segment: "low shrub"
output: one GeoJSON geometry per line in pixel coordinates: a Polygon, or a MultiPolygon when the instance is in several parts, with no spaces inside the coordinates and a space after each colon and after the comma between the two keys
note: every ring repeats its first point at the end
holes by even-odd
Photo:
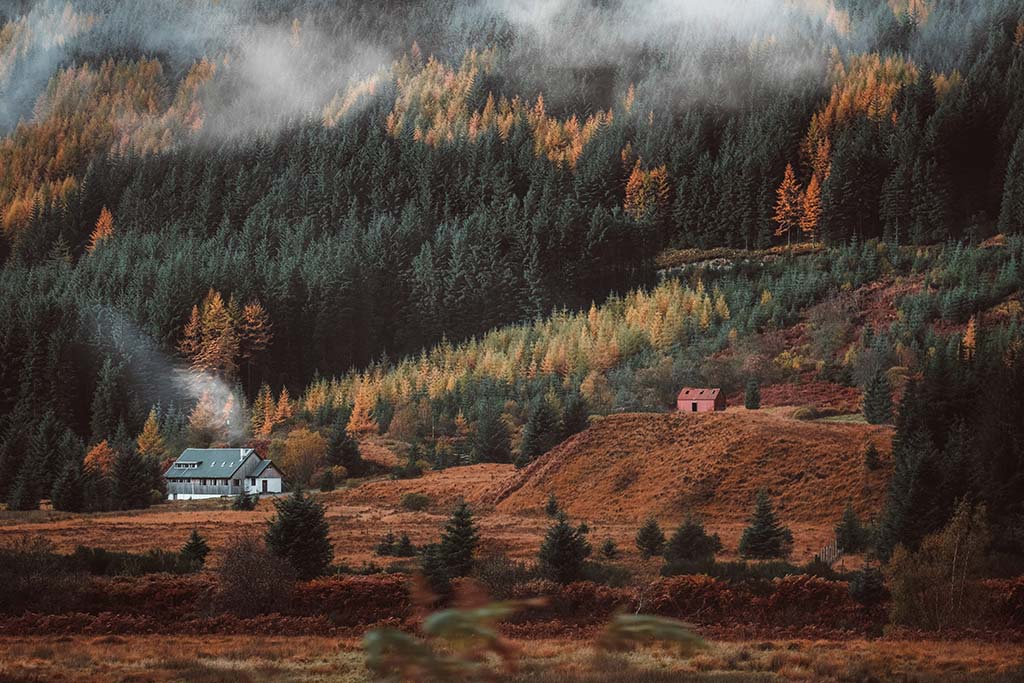
{"type": "Polygon", "coordinates": [[[242,511],[250,511],[255,509],[258,503],[259,495],[255,494],[242,493],[234,499],[231,506],[233,510],[242,511]]]}
{"type": "Polygon", "coordinates": [[[742,561],[720,562],[709,560],[667,562],[661,572],[662,576],[703,575],[718,579],[732,581],[768,580],[804,573],[801,569],[787,562],[781,561],[773,561],[750,563],[742,561]]]}
{"type": "Polygon", "coordinates": [[[540,575],[536,566],[520,561],[510,559],[506,554],[498,553],[479,558],[475,561],[472,577],[478,581],[484,588],[489,596],[497,600],[506,600],[518,595],[518,587],[538,579],[540,575]]]}
{"type": "Polygon", "coordinates": [[[862,570],[854,573],[849,582],[849,595],[860,605],[870,606],[879,604],[888,598],[888,592],[885,587],[883,575],[879,569],[872,567],[866,567],[862,570]]]}
{"type": "Polygon", "coordinates": [[[403,495],[400,502],[401,509],[411,511],[425,511],[432,503],[432,499],[428,496],[421,493],[410,492],[403,495]]]}
{"type": "Polygon", "coordinates": [[[293,587],[296,581],[296,571],[288,561],[270,552],[262,540],[254,536],[243,536],[230,541],[225,549],[218,575],[213,604],[216,609],[245,617],[266,613],[282,612],[289,604],[293,587]]]}
{"type": "Polygon", "coordinates": [[[631,582],[632,574],[627,568],[617,565],[602,562],[586,561],[583,566],[583,580],[615,588],[621,588],[627,586],[631,582]]]}
{"type": "Polygon", "coordinates": [[[136,576],[153,573],[161,573],[182,574],[191,572],[194,568],[180,553],[158,549],[139,554],[110,551],[103,548],[78,546],[72,554],[66,557],[64,561],[69,571],[86,573],[103,576],[115,576],[119,575],[136,576]]]}

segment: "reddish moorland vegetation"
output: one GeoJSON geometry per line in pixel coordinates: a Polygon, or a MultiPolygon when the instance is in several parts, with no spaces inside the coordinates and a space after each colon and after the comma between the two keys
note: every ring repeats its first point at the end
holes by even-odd
{"type": "Polygon", "coordinates": [[[572,517],[639,520],[650,514],[676,521],[691,512],[719,522],[746,520],[758,490],[765,490],[775,499],[780,516],[786,521],[835,523],[848,501],[865,517],[882,506],[889,468],[870,473],[864,468],[862,454],[865,443],[873,442],[886,459],[891,447],[891,429],[864,425],[803,422],[791,419],[786,411],[731,410],[708,414],[626,414],[609,416],[557,447],[519,473],[495,499],[498,511],[540,510],[552,493],[572,517]]]}
{"type": "MultiPolygon", "coordinates": [[[[65,587],[58,601],[50,600],[37,611],[0,616],[0,635],[57,634],[141,634],[146,633],[320,635],[356,636],[371,625],[386,624],[412,629],[423,615],[414,606],[407,578],[399,575],[334,576],[296,584],[284,613],[246,618],[215,612],[209,608],[214,579],[207,575],[185,576],[152,575],[143,577],[91,578],[65,587]]],[[[506,627],[510,634],[523,638],[591,635],[619,611],[638,611],[685,620],[713,638],[797,637],[823,638],[879,636],[887,620],[885,603],[865,608],[850,597],[846,583],[799,574],[769,581],[727,581],[704,576],[669,577],[620,589],[587,582],[564,585],[538,580],[516,586],[512,598],[544,598],[544,603],[513,618],[506,627]]],[[[1019,640],[1024,632],[1024,579],[986,581],[982,595],[988,606],[984,633],[963,628],[945,635],[1019,640]]]]}

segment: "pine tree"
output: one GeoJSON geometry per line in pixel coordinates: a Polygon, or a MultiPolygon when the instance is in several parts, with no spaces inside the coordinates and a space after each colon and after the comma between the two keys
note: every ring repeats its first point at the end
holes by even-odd
{"type": "Polygon", "coordinates": [[[325,507],[298,489],[293,495],[273,501],[277,514],[270,520],[266,537],[267,547],[275,554],[291,564],[300,579],[307,580],[326,574],[334,555],[333,547],[329,539],[329,528],[324,517],[325,507]]]}
{"type": "Polygon", "coordinates": [[[614,540],[610,538],[606,538],[602,545],[600,550],[601,554],[605,559],[612,560],[618,557],[619,552],[614,540]]]}
{"type": "Polygon", "coordinates": [[[55,481],[50,494],[51,504],[55,510],[71,512],[78,512],[84,510],[84,483],[81,465],[76,461],[69,461],[64,466],[55,481]]]}
{"type": "Polygon", "coordinates": [[[791,243],[792,234],[793,230],[799,227],[802,207],[802,197],[799,185],[796,180],[792,164],[787,164],[783,180],[777,191],[774,219],[778,226],[775,232],[775,236],[780,236],[784,234],[787,236],[787,245],[791,243]]]}
{"type": "Polygon", "coordinates": [[[479,541],[479,534],[470,509],[467,503],[461,502],[456,508],[446,525],[440,541],[440,551],[449,578],[468,576],[473,567],[473,556],[479,541]]]}
{"type": "Polygon", "coordinates": [[[665,547],[664,554],[665,559],[668,564],[691,561],[704,561],[711,560],[722,548],[721,540],[717,534],[707,535],[703,522],[689,516],[673,534],[665,547]]]}
{"type": "Polygon", "coordinates": [[[760,408],[761,399],[759,383],[756,378],[752,377],[748,380],[745,389],[744,400],[745,408],[749,410],[754,410],[760,408]]]}
{"type": "Polygon", "coordinates": [[[643,559],[647,559],[661,554],[665,545],[665,536],[656,520],[651,516],[640,529],[637,534],[636,539],[636,545],[640,552],[643,559]]]}
{"type": "Polygon", "coordinates": [[[186,567],[191,571],[197,571],[203,567],[207,556],[209,552],[209,548],[205,539],[199,534],[197,530],[193,529],[187,541],[180,551],[181,558],[186,567]]]}
{"type": "Polygon", "coordinates": [[[745,558],[758,559],[765,559],[785,557],[789,554],[792,544],[792,534],[789,529],[781,525],[776,517],[770,500],[766,492],[762,491],[758,494],[755,510],[751,518],[749,526],[743,532],[739,546],[740,555],[745,558]]]}
{"type": "Polygon", "coordinates": [[[880,369],[869,382],[864,392],[863,405],[863,412],[866,420],[871,424],[885,424],[891,422],[893,409],[892,398],[892,390],[887,375],[880,369]]]}
{"type": "Polygon", "coordinates": [[[540,573],[547,579],[564,584],[582,579],[585,560],[591,554],[591,548],[586,538],[585,532],[579,528],[573,528],[564,515],[559,515],[553,526],[547,531],[538,556],[540,573]]]}
{"type": "Polygon", "coordinates": [[[121,450],[116,456],[112,473],[113,489],[113,503],[119,509],[137,509],[149,507],[152,488],[152,476],[149,469],[134,448],[129,447],[121,450]]]}
{"type": "Polygon", "coordinates": [[[860,521],[851,503],[848,502],[841,520],[835,528],[835,532],[837,544],[844,553],[855,554],[864,550],[867,542],[867,533],[860,521]]]}
{"type": "Polygon", "coordinates": [[[104,206],[101,211],[90,237],[89,243],[86,247],[86,252],[91,253],[104,241],[113,236],[114,228],[112,213],[104,206]]]}

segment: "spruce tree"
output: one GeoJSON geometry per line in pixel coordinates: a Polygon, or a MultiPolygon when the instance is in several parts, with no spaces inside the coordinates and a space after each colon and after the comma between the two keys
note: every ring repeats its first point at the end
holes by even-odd
{"type": "Polygon", "coordinates": [[[302,490],[298,490],[290,496],[275,500],[276,515],[269,522],[266,538],[267,547],[276,555],[288,561],[295,570],[300,579],[307,580],[326,574],[334,555],[333,547],[329,539],[329,528],[324,516],[325,509],[323,505],[305,495],[302,490]]]}
{"type": "Polygon", "coordinates": [[[481,409],[475,428],[472,440],[473,460],[477,462],[506,463],[511,462],[511,444],[508,429],[497,406],[491,405],[481,409]]]}
{"type": "Polygon", "coordinates": [[[69,461],[64,466],[55,481],[50,495],[51,503],[54,509],[69,512],[78,512],[84,509],[84,484],[81,466],[77,461],[69,461]]]}
{"type": "Polygon", "coordinates": [[[665,547],[664,554],[666,562],[670,564],[679,562],[711,560],[722,548],[721,540],[717,534],[707,535],[703,522],[689,516],[673,534],[665,547]]]}
{"type": "Polygon", "coordinates": [[[871,471],[877,471],[881,466],[880,455],[877,448],[874,443],[869,441],[866,445],[864,451],[864,464],[867,469],[871,471]]]}
{"type": "Polygon", "coordinates": [[[863,405],[863,412],[866,420],[871,424],[885,424],[891,421],[893,407],[891,386],[885,371],[879,370],[869,382],[864,392],[863,405]]]}
{"type": "Polygon", "coordinates": [[[356,477],[362,475],[365,469],[365,464],[362,460],[358,442],[347,431],[348,416],[342,414],[334,423],[332,432],[327,444],[326,459],[329,464],[344,467],[349,477],[356,477]]]}
{"type": "Polygon", "coordinates": [[[563,408],[562,427],[562,440],[566,439],[586,429],[589,425],[589,411],[585,400],[578,392],[574,391],[566,397],[563,408]]]}
{"type": "Polygon", "coordinates": [[[118,453],[115,459],[112,473],[113,485],[113,502],[116,508],[124,510],[146,508],[150,505],[152,486],[152,475],[149,468],[132,446],[125,446],[118,453]]]}
{"type": "Polygon", "coordinates": [[[762,491],[758,493],[756,505],[748,527],[743,532],[739,546],[740,555],[745,558],[760,559],[780,558],[788,555],[792,545],[792,534],[789,529],[781,525],[777,519],[768,495],[762,491]]]}
{"type": "Polygon", "coordinates": [[[618,556],[618,549],[613,539],[607,537],[602,544],[600,550],[601,554],[605,559],[612,560],[618,556]]]}
{"type": "Polygon", "coordinates": [[[528,464],[537,457],[545,453],[558,443],[559,429],[558,421],[555,413],[547,401],[543,397],[536,400],[531,408],[524,426],[520,452],[515,463],[517,467],[522,467],[528,464]]]}
{"type": "Polygon", "coordinates": [[[751,410],[759,409],[761,401],[759,382],[756,378],[751,377],[748,381],[745,388],[744,403],[746,409],[751,410]]]}
{"type": "Polygon", "coordinates": [[[447,569],[447,575],[451,578],[468,576],[473,569],[473,556],[479,541],[478,531],[468,504],[463,501],[456,508],[446,525],[439,545],[442,558],[447,569]]]}
{"type": "Polygon", "coordinates": [[[8,509],[22,511],[34,510],[39,508],[40,498],[34,489],[32,476],[28,474],[27,469],[23,466],[9,492],[7,501],[8,509]]]}
{"type": "Polygon", "coordinates": [[[549,496],[545,506],[545,514],[550,517],[554,517],[558,515],[560,507],[557,499],[552,492],[549,496]]]}
{"type": "Polygon", "coordinates": [[[549,580],[564,584],[582,579],[585,560],[592,552],[583,529],[571,527],[565,515],[560,514],[554,524],[546,533],[538,556],[540,573],[549,580]]]}
{"type": "Polygon", "coordinates": [[[665,543],[665,536],[655,518],[651,517],[645,523],[638,532],[636,538],[636,545],[644,559],[659,555],[662,553],[665,543]]]}
{"type": "Polygon", "coordinates": [[[188,539],[180,551],[182,561],[189,571],[197,571],[205,565],[205,560],[209,552],[209,547],[205,539],[199,534],[197,530],[193,529],[188,539]]]}
{"type": "Polygon", "coordinates": [[[851,503],[848,502],[841,520],[835,528],[836,541],[838,546],[844,553],[855,554],[864,550],[867,542],[867,533],[851,503]]]}
{"type": "Polygon", "coordinates": [[[432,590],[439,595],[444,596],[451,592],[451,578],[442,552],[439,544],[435,543],[423,547],[420,554],[420,571],[432,590]]]}
{"type": "Polygon", "coordinates": [[[96,443],[114,436],[115,431],[122,418],[122,413],[119,406],[119,373],[112,360],[108,356],[103,363],[92,400],[90,421],[91,443],[96,443]]]}

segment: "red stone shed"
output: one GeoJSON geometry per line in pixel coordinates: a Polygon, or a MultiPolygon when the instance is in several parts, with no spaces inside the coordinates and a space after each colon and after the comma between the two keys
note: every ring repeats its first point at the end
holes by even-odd
{"type": "Polygon", "coordinates": [[[726,399],[719,388],[686,388],[681,389],[677,397],[677,411],[682,412],[711,412],[726,409],[726,399]]]}

